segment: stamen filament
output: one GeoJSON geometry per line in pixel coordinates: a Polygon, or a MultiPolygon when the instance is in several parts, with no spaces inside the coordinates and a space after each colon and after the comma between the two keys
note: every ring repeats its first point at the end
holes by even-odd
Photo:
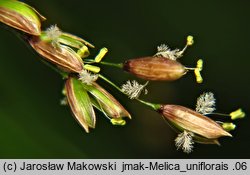
{"type": "Polygon", "coordinates": [[[103,61],[99,62],[100,64],[114,67],[121,68],[123,67],[123,64],[121,63],[116,63],[104,62],[103,61]]]}
{"type": "Polygon", "coordinates": [[[216,115],[223,116],[227,116],[227,117],[231,115],[227,114],[221,113],[216,113],[212,112],[214,113],[208,113],[203,115],[216,115]]]}

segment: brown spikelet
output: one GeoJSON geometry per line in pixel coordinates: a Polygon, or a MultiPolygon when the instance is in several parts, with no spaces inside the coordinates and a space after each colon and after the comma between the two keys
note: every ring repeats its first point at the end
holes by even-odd
{"type": "Polygon", "coordinates": [[[171,81],[176,80],[183,76],[187,71],[184,66],[180,63],[174,60],[172,60],[162,57],[144,57],[142,58],[132,59],[125,62],[123,68],[126,71],[133,74],[138,77],[143,79],[150,80],[167,81],[171,81]]]}
{"type": "Polygon", "coordinates": [[[221,126],[211,119],[197,112],[185,107],[177,105],[162,105],[162,106],[159,112],[168,120],[172,123],[178,127],[196,134],[209,139],[216,139],[223,136],[232,136],[232,135],[224,130],[221,126]]]}
{"type": "Polygon", "coordinates": [[[83,64],[81,58],[70,48],[66,46],[60,45],[59,45],[56,47],[51,44],[51,43],[40,40],[39,37],[32,37],[29,41],[30,45],[34,48],[34,50],[38,53],[49,62],[53,63],[64,70],[64,71],[76,73],[80,73],[83,69],[83,64]]]}

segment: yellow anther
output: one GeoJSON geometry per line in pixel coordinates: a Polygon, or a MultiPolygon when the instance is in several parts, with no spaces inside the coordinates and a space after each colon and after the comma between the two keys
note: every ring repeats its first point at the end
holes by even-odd
{"type": "Polygon", "coordinates": [[[227,131],[231,131],[235,129],[236,127],[236,125],[232,123],[223,123],[222,125],[223,129],[227,131]]]}
{"type": "Polygon", "coordinates": [[[88,47],[84,45],[84,46],[81,47],[77,52],[77,53],[81,58],[85,58],[89,56],[90,53],[89,52],[88,47]]]}
{"type": "Polygon", "coordinates": [[[108,51],[108,49],[104,47],[105,48],[102,48],[96,56],[95,58],[95,62],[98,63],[99,63],[108,51]]]}
{"type": "Polygon", "coordinates": [[[113,118],[110,120],[113,125],[117,125],[124,126],[126,123],[126,121],[121,118],[113,118]]]}
{"type": "Polygon", "coordinates": [[[194,37],[190,35],[188,36],[187,37],[187,44],[185,45],[189,46],[193,45],[194,41],[193,38],[194,37]]]}
{"type": "Polygon", "coordinates": [[[195,68],[194,72],[195,74],[197,83],[202,83],[203,81],[203,79],[200,73],[200,69],[199,68],[195,68]]]}
{"type": "Polygon", "coordinates": [[[229,114],[230,115],[232,120],[243,118],[245,117],[245,113],[241,110],[243,109],[239,109],[235,111],[234,111],[229,114]]]}
{"type": "Polygon", "coordinates": [[[203,60],[201,59],[200,58],[197,62],[197,68],[201,71],[203,68],[203,60]]]}
{"type": "Polygon", "coordinates": [[[100,71],[100,67],[95,66],[87,64],[85,65],[84,66],[85,69],[94,73],[99,73],[100,71]]]}

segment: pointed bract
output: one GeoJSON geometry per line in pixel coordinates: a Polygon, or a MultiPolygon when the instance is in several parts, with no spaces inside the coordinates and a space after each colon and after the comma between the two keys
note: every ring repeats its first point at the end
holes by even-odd
{"type": "Polygon", "coordinates": [[[93,82],[92,85],[83,84],[84,88],[95,97],[96,100],[104,113],[108,116],[112,118],[117,118],[126,117],[131,118],[130,114],[128,112],[114,97],[99,85],[97,83],[93,82]]]}
{"type": "Polygon", "coordinates": [[[87,91],[83,88],[81,81],[78,80],[78,79],[71,77],[69,77],[65,85],[66,91],[66,95],[73,114],[80,125],[84,128],[87,133],[89,132],[89,128],[95,128],[96,118],[90,98],[88,95],[87,91]]]}
{"type": "Polygon", "coordinates": [[[93,48],[94,48],[94,46],[88,42],[81,38],[77,36],[64,32],[56,25],[52,25],[44,31],[41,32],[41,40],[58,44],[62,44],[73,48],[80,49],[84,49],[85,53],[83,56],[88,56],[89,54],[88,48],[83,46],[87,46],[93,48]]]}
{"type": "Polygon", "coordinates": [[[162,106],[159,112],[168,120],[181,130],[185,130],[206,138],[214,140],[220,137],[225,136],[231,136],[231,134],[225,131],[221,126],[211,119],[195,111],[185,107],[177,105],[162,105],[162,106]]]}
{"type": "Polygon", "coordinates": [[[45,20],[46,18],[41,15],[32,7],[22,2],[17,1],[13,0],[1,0],[0,3],[0,21],[7,25],[32,35],[36,35],[37,36],[41,34],[41,20],[45,20]]]}
{"type": "Polygon", "coordinates": [[[69,33],[63,32],[61,36],[60,37],[60,41],[63,43],[67,45],[72,45],[73,48],[73,45],[77,46],[77,45],[79,46],[75,48],[79,48],[83,46],[84,45],[85,45],[91,48],[95,48],[96,47],[87,41],[75,35],[69,33]]]}
{"type": "Polygon", "coordinates": [[[44,58],[48,61],[56,65],[60,68],[67,72],[79,73],[82,72],[83,68],[83,63],[80,57],[76,53],[76,52],[69,47],[62,45],[58,45],[58,47],[55,47],[50,43],[40,40],[40,38],[38,37],[33,37],[29,39],[30,46],[31,45],[34,49],[37,53],[38,53],[44,58]]]}

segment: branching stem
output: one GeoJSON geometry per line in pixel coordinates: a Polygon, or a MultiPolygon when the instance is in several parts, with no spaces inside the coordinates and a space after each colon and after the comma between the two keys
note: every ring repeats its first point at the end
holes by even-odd
{"type": "Polygon", "coordinates": [[[120,68],[122,69],[123,67],[123,63],[116,63],[106,62],[102,61],[98,63],[96,62],[94,61],[96,60],[90,59],[85,59],[84,62],[90,64],[91,64],[95,63],[109,66],[113,67],[120,68]]]}

